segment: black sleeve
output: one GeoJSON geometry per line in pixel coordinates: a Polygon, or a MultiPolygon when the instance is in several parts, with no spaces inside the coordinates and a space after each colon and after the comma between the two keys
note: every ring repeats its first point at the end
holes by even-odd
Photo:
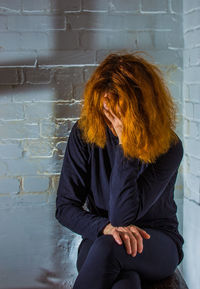
{"type": "Polygon", "coordinates": [[[113,226],[128,226],[143,217],[147,212],[160,197],[164,191],[170,180],[177,171],[183,157],[183,150],[182,141],[179,139],[178,143],[172,145],[166,153],[157,158],[156,162],[148,165],[140,175],[139,172],[139,160],[135,158],[127,159],[124,155],[121,145],[117,145],[114,166],[111,175],[109,187],[110,196],[109,205],[109,217],[110,221],[113,226]]]}
{"type": "Polygon", "coordinates": [[[80,132],[77,127],[77,123],[75,123],[70,133],[65,151],[61,173],[57,192],[56,203],[56,209],[55,216],[58,221],[64,226],[76,233],[81,235],[94,241],[101,233],[102,229],[110,222],[108,218],[98,216],[87,211],[82,208],[84,204],[87,196],[88,190],[87,185],[89,181],[90,173],[88,161],[89,159],[89,150],[87,144],[83,142],[80,136],[80,132]]]}

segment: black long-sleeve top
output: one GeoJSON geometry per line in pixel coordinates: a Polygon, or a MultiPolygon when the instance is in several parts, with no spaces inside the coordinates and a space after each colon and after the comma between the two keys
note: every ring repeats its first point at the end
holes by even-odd
{"type": "Polygon", "coordinates": [[[174,240],[177,246],[179,254],[179,264],[182,260],[184,255],[182,247],[184,242],[182,235],[178,231],[177,207],[174,198],[174,188],[179,166],[183,157],[183,147],[180,138],[178,144],[173,144],[167,152],[158,157],[155,163],[151,164],[146,164],[138,159],[134,158],[129,159],[125,157],[121,146],[118,137],[114,135],[106,124],[106,134],[107,138],[106,145],[103,149],[97,146],[84,142],[76,121],[71,130],[65,151],[61,173],[57,192],[55,217],[61,224],[84,238],[88,238],[93,241],[101,235],[104,227],[109,223],[115,226],[127,226],[131,224],[144,228],[152,228],[162,230],[174,240]],[[83,208],[86,203],[86,209],[83,208]]]}

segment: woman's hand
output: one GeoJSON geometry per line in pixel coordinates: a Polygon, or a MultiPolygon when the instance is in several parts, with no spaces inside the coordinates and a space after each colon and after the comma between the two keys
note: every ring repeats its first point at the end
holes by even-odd
{"type": "Polygon", "coordinates": [[[133,225],[130,225],[126,227],[115,227],[110,224],[112,223],[109,223],[102,231],[104,235],[112,235],[118,244],[122,245],[122,240],[124,241],[127,253],[132,255],[134,258],[136,255],[138,250],[138,253],[142,253],[143,249],[143,241],[142,237],[146,239],[150,239],[150,235],[145,231],[137,226],[133,225]]]}
{"type": "MultiPolygon", "coordinates": [[[[123,127],[122,121],[113,113],[111,109],[108,108],[107,101],[107,97],[109,100],[109,98],[106,93],[104,97],[105,98],[104,103],[104,113],[105,115],[111,123],[111,129],[113,128],[119,139],[119,144],[121,144],[121,138],[123,127]]],[[[118,111],[121,116],[119,105],[118,107],[118,111]]]]}

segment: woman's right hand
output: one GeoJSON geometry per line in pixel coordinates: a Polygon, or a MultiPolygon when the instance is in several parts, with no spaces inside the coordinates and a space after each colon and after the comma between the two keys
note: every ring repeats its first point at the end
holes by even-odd
{"type": "Polygon", "coordinates": [[[143,249],[143,238],[148,239],[150,238],[150,235],[145,231],[137,226],[133,225],[131,225],[124,227],[115,227],[110,224],[112,223],[108,223],[105,227],[102,232],[105,235],[112,235],[117,243],[121,245],[123,240],[125,245],[127,253],[133,255],[131,256],[135,257],[137,253],[142,253],[143,249]]]}

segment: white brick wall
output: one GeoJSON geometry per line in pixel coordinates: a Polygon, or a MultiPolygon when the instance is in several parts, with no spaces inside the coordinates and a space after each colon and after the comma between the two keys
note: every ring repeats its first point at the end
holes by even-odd
{"type": "Polygon", "coordinates": [[[196,158],[196,162],[198,165],[197,170],[191,174],[191,167],[185,175],[184,181],[185,191],[185,197],[196,202],[198,204],[200,204],[200,89],[200,48],[198,47],[200,44],[200,1],[191,1],[189,6],[188,1],[184,1],[184,15],[183,20],[184,42],[185,44],[184,49],[185,51],[184,56],[184,88],[183,92],[184,102],[184,108],[183,112],[184,122],[184,132],[185,154],[189,161],[191,157],[196,158]],[[191,181],[193,185],[191,187],[191,181]]]}
{"type": "MultiPolygon", "coordinates": [[[[168,0],[162,1],[134,0],[56,0],[0,0],[0,156],[0,204],[1,234],[5,237],[0,239],[0,246],[3,271],[1,278],[1,285],[4,289],[11,288],[36,288],[41,285],[37,280],[41,277],[49,284],[48,276],[52,273],[57,284],[63,284],[64,280],[70,286],[76,276],[74,243],[80,240],[75,234],[59,225],[55,219],[55,197],[64,153],[69,133],[73,124],[79,115],[81,99],[85,83],[95,68],[108,53],[121,49],[129,51],[137,49],[147,51],[166,73],[172,94],[180,108],[179,115],[182,116],[182,76],[183,44],[182,21],[182,0],[168,0]],[[14,243],[10,240],[21,240],[14,243]]],[[[192,134],[197,137],[199,130],[196,123],[199,118],[198,107],[194,105],[197,100],[198,83],[184,84],[188,93],[185,111],[188,137],[192,134]]],[[[181,200],[183,196],[182,167],[176,183],[176,198],[181,200]]],[[[188,65],[195,65],[199,52],[198,47],[193,49],[193,54],[185,54],[188,65]]],[[[191,165],[190,175],[194,174],[193,168],[198,167],[196,155],[186,155],[191,165]]],[[[198,66],[194,74],[188,66],[188,78],[197,79],[198,66]]],[[[178,134],[182,136],[182,121],[177,128],[178,134]]],[[[189,181],[193,185],[196,181],[196,175],[189,181]]],[[[181,209],[179,205],[177,214],[181,215],[181,209]]],[[[180,232],[183,225],[180,219],[180,232]]]]}
{"type": "Polygon", "coordinates": [[[184,249],[185,257],[182,264],[182,270],[189,288],[200,289],[200,280],[199,276],[200,266],[200,256],[198,248],[200,240],[199,220],[200,206],[200,46],[200,0],[193,0],[191,1],[183,0],[183,25],[184,45],[183,72],[184,70],[183,85],[183,126],[184,148],[184,185],[183,228],[183,234],[185,242],[184,249]]]}

